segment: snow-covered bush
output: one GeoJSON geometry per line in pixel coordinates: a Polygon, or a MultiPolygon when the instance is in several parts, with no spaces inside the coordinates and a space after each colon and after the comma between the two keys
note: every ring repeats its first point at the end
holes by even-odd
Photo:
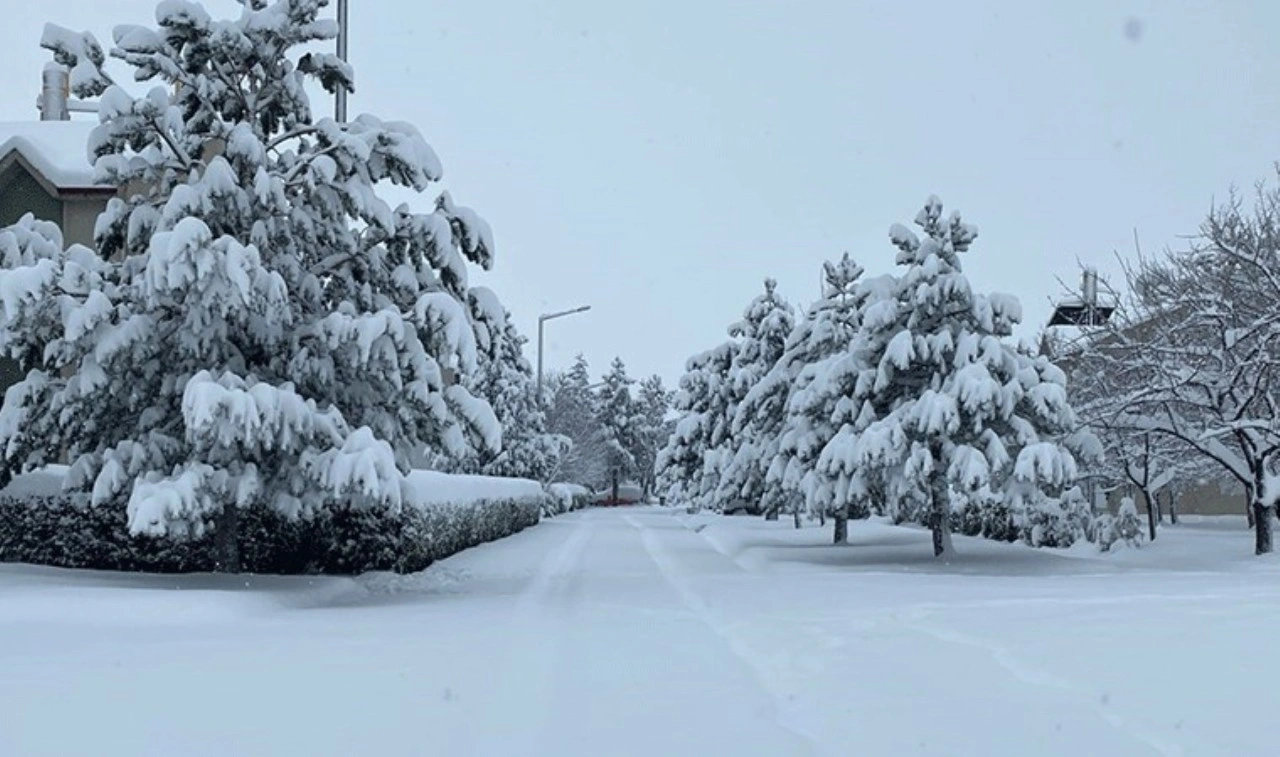
{"type": "MultiPolygon", "coordinates": [[[[236,540],[244,570],[254,573],[298,574],[315,573],[356,574],[377,569],[404,573],[422,570],[435,561],[479,544],[501,538],[535,524],[551,499],[523,497],[405,507],[399,511],[346,509],[324,510],[302,518],[289,518],[272,509],[254,505],[241,511],[236,540]]],[[[212,531],[195,538],[131,534],[124,510],[90,506],[82,497],[43,495],[35,498],[0,496],[0,562],[18,562],[76,568],[155,572],[212,572],[218,567],[218,551],[212,531]]]]}
{"type": "Polygon", "coordinates": [[[561,514],[585,508],[590,504],[592,497],[591,491],[583,486],[570,483],[553,483],[548,488],[549,498],[547,507],[543,511],[543,515],[550,516],[561,514]]]}
{"type": "Polygon", "coordinates": [[[1110,551],[1118,544],[1136,547],[1140,546],[1143,539],[1144,527],[1135,502],[1132,497],[1127,496],[1123,498],[1116,514],[1105,514],[1099,517],[1095,526],[1096,532],[1094,540],[1103,552],[1110,551]]]}
{"type": "Polygon", "coordinates": [[[978,491],[969,493],[957,492],[952,499],[951,525],[954,530],[965,535],[980,537],[996,541],[1014,542],[1020,539],[1020,531],[1013,512],[1004,498],[993,492],[988,487],[978,491]]]}

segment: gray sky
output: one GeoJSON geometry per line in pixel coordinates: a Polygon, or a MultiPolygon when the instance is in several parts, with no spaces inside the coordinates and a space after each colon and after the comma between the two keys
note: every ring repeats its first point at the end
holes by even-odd
{"type": "MultiPolygon", "coordinates": [[[[492,223],[498,247],[497,268],[475,280],[494,287],[532,340],[538,313],[590,303],[591,312],[547,324],[547,365],[559,368],[583,351],[598,374],[619,354],[635,374],[657,373],[674,383],[688,354],[716,345],[768,275],[800,306],[817,296],[820,262],[849,250],[872,274],[893,268],[888,225],[909,221],[931,192],[981,228],[965,267],[976,290],[1012,292],[1023,300],[1028,335],[1044,324],[1061,279],[1077,280],[1077,258],[1114,273],[1113,251],[1131,252],[1135,226],[1146,251],[1179,244],[1179,236],[1194,232],[1214,196],[1269,176],[1280,153],[1280,50],[1274,43],[1280,5],[1274,2],[1095,0],[1053,3],[987,2],[664,0],[660,2],[353,0],[351,55],[358,86],[350,110],[415,122],[445,163],[445,187],[492,223]]],[[[152,21],[154,0],[59,0],[53,3],[6,3],[0,65],[8,80],[0,95],[0,121],[32,118],[44,52],[37,45],[44,20],[95,32],[106,45],[114,23],[152,21]]],[[[229,0],[209,0],[211,11],[234,9],[229,0]]]]}

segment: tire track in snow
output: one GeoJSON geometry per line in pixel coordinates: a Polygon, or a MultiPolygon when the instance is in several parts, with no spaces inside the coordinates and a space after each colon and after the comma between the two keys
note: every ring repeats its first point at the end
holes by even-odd
{"type": "Polygon", "coordinates": [[[592,522],[585,518],[579,518],[573,531],[556,550],[549,554],[540,564],[529,584],[519,597],[516,604],[516,609],[519,614],[527,615],[540,605],[545,605],[554,593],[556,585],[574,573],[581,559],[594,529],[592,522]]]}
{"type": "Polygon", "coordinates": [[[799,723],[797,708],[789,705],[766,683],[763,673],[754,661],[750,650],[733,635],[728,626],[718,618],[704,598],[693,589],[653,530],[643,525],[629,514],[624,514],[623,519],[638,532],[644,549],[655,564],[664,580],[675,592],[688,609],[714,634],[724,642],[732,654],[742,662],[757,685],[770,701],[772,705],[774,720],[780,728],[796,736],[809,755],[821,754],[816,737],[799,723]]]}
{"type": "MultiPolygon", "coordinates": [[[[1071,680],[1059,677],[1035,666],[1021,661],[1005,647],[987,639],[927,625],[922,622],[931,612],[923,609],[897,622],[911,630],[949,644],[976,648],[986,653],[1002,669],[1015,680],[1033,686],[1060,691],[1093,700],[1094,692],[1071,680]]],[[[1183,757],[1184,749],[1134,725],[1103,705],[1094,703],[1093,708],[1102,719],[1118,731],[1147,745],[1162,757],[1183,757]]]]}
{"type": "Polygon", "coordinates": [[[512,608],[507,641],[501,652],[510,661],[503,667],[505,674],[502,700],[496,710],[506,713],[506,726],[497,732],[496,743],[486,745],[492,752],[506,754],[552,754],[562,751],[564,737],[552,693],[556,691],[560,673],[558,666],[565,652],[562,628],[567,621],[557,600],[570,592],[595,526],[589,519],[578,517],[571,527],[566,517],[541,526],[567,530],[568,534],[538,563],[528,584],[516,598],[512,608]]]}

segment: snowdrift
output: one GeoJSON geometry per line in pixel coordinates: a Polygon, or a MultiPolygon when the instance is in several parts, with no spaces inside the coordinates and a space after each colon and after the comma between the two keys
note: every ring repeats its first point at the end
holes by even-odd
{"type": "MultiPolygon", "coordinates": [[[[355,574],[378,569],[406,573],[424,569],[434,561],[479,544],[507,536],[537,523],[542,512],[554,509],[556,499],[534,481],[413,471],[407,478],[405,506],[397,511],[378,509],[328,509],[307,518],[292,521],[265,507],[248,508],[240,512],[238,542],[244,572],[292,574],[355,574]]],[[[217,569],[212,531],[188,539],[130,536],[123,510],[90,507],[83,496],[61,492],[66,467],[54,466],[17,477],[0,494],[0,562],[22,562],[63,567],[152,572],[209,572],[217,569]]]]}

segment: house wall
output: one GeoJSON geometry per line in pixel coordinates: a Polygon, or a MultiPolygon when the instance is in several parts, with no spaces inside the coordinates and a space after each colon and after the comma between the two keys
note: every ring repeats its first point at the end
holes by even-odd
{"type": "Polygon", "coordinates": [[[94,247],[94,228],[99,214],[106,209],[107,200],[93,197],[69,199],[62,203],[61,227],[65,245],[79,244],[89,247],[94,247]]]}
{"type": "MultiPolygon", "coordinates": [[[[1178,514],[1217,515],[1245,515],[1245,493],[1243,488],[1237,481],[1225,479],[1221,482],[1213,481],[1195,484],[1182,484],[1176,492],[1175,506],[1178,514]]],[[[1145,503],[1139,490],[1131,485],[1125,485],[1111,492],[1107,499],[1107,503],[1113,511],[1118,507],[1123,496],[1131,496],[1141,512],[1145,512],[1145,503]]],[[[1167,491],[1162,488],[1158,493],[1162,508],[1167,501],[1167,491]]]]}
{"type": "Polygon", "coordinates": [[[59,224],[63,223],[63,203],[49,194],[29,172],[14,164],[0,178],[0,228],[17,222],[24,214],[31,212],[38,218],[59,224]]]}

